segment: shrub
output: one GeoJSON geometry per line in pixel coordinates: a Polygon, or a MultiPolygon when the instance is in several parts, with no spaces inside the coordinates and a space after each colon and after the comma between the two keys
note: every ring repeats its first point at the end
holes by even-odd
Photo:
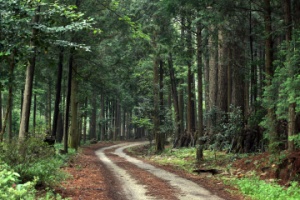
{"type": "Polygon", "coordinates": [[[55,152],[55,148],[43,142],[42,138],[28,138],[24,143],[20,143],[16,140],[9,144],[2,143],[0,147],[0,160],[2,160],[10,166],[11,166],[13,170],[19,174],[22,182],[32,181],[35,177],[39,177],[38,178],[37,184],[52,185],[60,181],[66,177],[62,172],[58,170],[63,163],[63,160],[58,157],[55,152]]]}
{"type": "Polygon", "coordinates": [[[36,183],[37,179],[32,180],[34,181],[27,182],[23,184],[19,184],[19,179],[20,175],[14,171],[10,170],[8,165],[4,163],[0,163],[0,199],[12,200],[19,199],[26,199],[30,200],[31,199],[35,199],[35,195],[36,191],[35,191],[34,187],[36,183]]]}

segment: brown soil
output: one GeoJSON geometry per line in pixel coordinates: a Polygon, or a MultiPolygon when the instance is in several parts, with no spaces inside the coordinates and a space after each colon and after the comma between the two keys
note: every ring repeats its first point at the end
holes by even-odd
{"type": "Polygon", "coordinates": [[[170,186],[167,182],[160,179],[148,172],[141,169],[135,165],[127,162],[125,159],[118,156],[112,153],[115,149],[111,149],[108,151],[106,151],[109,158],[120,167],[124,169],[135,179],[141,184],[146,186],[146,187],[149,192],[147,195],[152,196],[154,196],[159,199],[166,200],[177,200],[177,197],[173,194],[176,194],[176,190],[170,186]]]}
{"type": "Polygon", "coordinates": [[[70,163],[70,164],[62,170],[67,171],[72,177],[65,182],[58,188],[56,188],[56,192],[60,194],[64,198],[70,198],[74,200],[122,200],[122,194],[117,191],[120,191],[120,186],[118,182],[115,178],[109,171],[104,164],[100,162],[99,158],[95,155],[95,151],[100,148],[113,145],[113,143],[102,143],[82,148],[82,153],[78,154],[70,163]]]}
{"type": "Polygon", "coordinates": [[[260,178],[264,180],[269,180],[276,181],[280,184],[284,186],[289,186],[291,181],[300,181],[300,151],[289,153],[285,151],[279,154],[271,155],[267,153],[263,153],[238,160],[233,165],[237,170],[239,174],[245,174],[250,171],[255,171],[260,178]]]}
{"type": "MultiPolygon", "coordinates": [[[[121,192],[121,187],[118,182],[111,173],[99,159],[95,154],[95,150],[97,149],[115,144],[116,143],[101,143],[82,148],[82,152],[75,157],[64,170],[72,175],[72,178],[63,183],[60,187],[56,189],[56,192],[61,194],[65,198],[69,198],[77,200],[122,200],[124,197],[121,192]]],[[[176,200],[176,191],[164,181],[163,181],[147,172],[140,169],[134,165],[127,162],[123,159],[111,153],[111,150],[105,152],[109,158],[113,159],[118,166],[127,170],[129,174],[136,178],[138,182],[146,185],[150,195],[154,196],[160,199],[171,200],[176,200]]],[[[168,165],[159,165],[159,167],[193,181],[209,190],[213,193],[225,199],[236,200],[245,199],[240,195],[234,194],[236,190],[234,188],[224,185],[219,181],[213,177],[205,176],[193,175],[168,165]]],[[[151,162],[151,164],[158,166],[158,164],[151,162]]]]}

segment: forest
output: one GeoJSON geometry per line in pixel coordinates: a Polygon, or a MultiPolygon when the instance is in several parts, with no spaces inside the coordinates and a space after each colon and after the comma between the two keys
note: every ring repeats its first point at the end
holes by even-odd
{"type": "MultiPolygon", "coordinates": [[[[112,141],[144,138],[153,141],[156,153],[164,151],[166,144],[171,144],[173,148],[194,147],[197,151],[195,160],[204,161],[203,150],[224,151],[237,154],[259,152],[267,152],[275,155],[283,151],[292,152],[299,149],[300,143],[300,53],[300,1],[296,0],[141,0],[91,0],[87,1],[79,0],[68,1],[62,0],[0,0],[0,147],[14,143],[9,149],[24,158],[24,151],[38,138],[43,138],[50,143],[61,144],[63,153],[68,153],[69,149],[78,149],[80,145],[100,141],[112,141]],[[19,145],[18,151],[11,149],[15,145],[19,145]]],[[[0,156],[0,161],[5,159],[0,156]]]]}

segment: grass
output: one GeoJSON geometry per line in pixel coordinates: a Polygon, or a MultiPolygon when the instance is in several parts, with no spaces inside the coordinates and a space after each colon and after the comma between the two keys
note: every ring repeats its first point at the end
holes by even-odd
{"type": "Polygon", "coordinates": [[[287,189],[281,186],[274,182],[272,183],[268,183],[262,180],[259,180],[256,176],[251,178],[236,179],[231,181],[230,180],[230,184],[233,184],[238,187],[240,191],[244,194],[249,196],[256,200],[266,199],[271,200],[299,200],[300,198],[300,188],[297,182],[292,182],[290,187],[288,188],[287,189]]]}
{"type": "MultiPolygon", "coordinates": [[[[204,152],[204,156],[205,160],[200,163],[196,163],[196,148],[190,148],[172,149],[171,147],[167,147],[161,154],[154,154],[154,147],[147,150],[144,148],[134,147],[139,149],[134,149],[128,150],[145,158],[163,165],[172,165],[177,168],[182,169],[186,171],[191,172],[198,167],[210,169],[212,168],[217,169],[224,171],[232,171],[236,170],[232,168],[232,164],[236,159],[243,158],[249,158],[244,162],[251,162],[250,158],[251,154],[229,154],[225,152],[212,151],[206,150],[204,152]]],[[[242,194],[252,199],[259,200],[264,199],[277,200],[300,200],[300,187],[296,182],[292,182],[290,187],[285,188],[279,185],[275,182],[267,182],[263,180],[259,180],[254,172],[255,171],[248,171],[242,178],[231,174],[226,175],[222,174],[213,177],[223,181],[224,184],[227,184],[239,189],[242,194]]]]}

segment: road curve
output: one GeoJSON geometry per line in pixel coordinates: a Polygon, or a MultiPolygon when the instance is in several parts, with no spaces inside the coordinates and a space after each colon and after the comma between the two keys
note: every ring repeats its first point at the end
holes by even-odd
{"type": "Polygon", "coordinates": [[[124,151],[124,149],[135,146],[146,144],[146,142],[136,142],[132,143],[124,143],[108,147],[102,148],[96,151],[96,154],[99,158],[115,175],[123,186],[123,190],[124,194],[128,200],[152,200],[157,198],[150,196],[146,196],[147,190],[144,186],[140,184],[133,178],[123,169],[119,167],[111,160],[105,155],[105,150],[116,149],[114,154],[123,158],[130,163],[135,165],[140,168],[167,182],[178,191],[177,198],[181,200],[221,200],[223,199],[213,194],[209,191],[201,187],[195,183],[189,180],[182,178],[175,174],[159,168],[153,166],[142,161],[127,155],[124,151]]]}

